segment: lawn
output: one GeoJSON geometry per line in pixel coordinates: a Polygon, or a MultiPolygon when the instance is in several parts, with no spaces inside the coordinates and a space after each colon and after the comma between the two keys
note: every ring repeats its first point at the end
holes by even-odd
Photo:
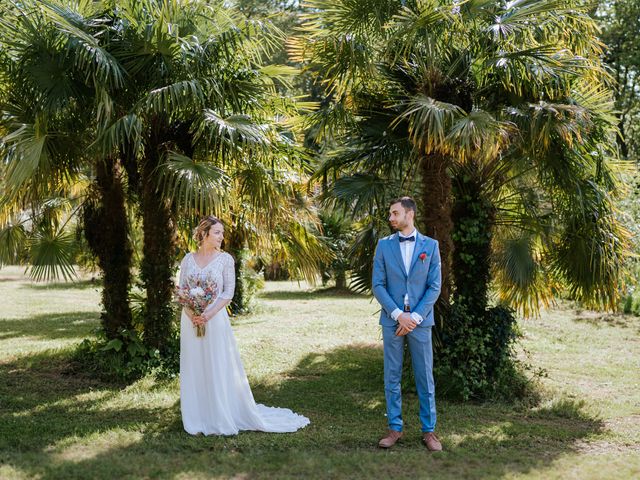
{"type": "Polygon", "coordinates": [[[438,402],[438,431],[446,451],[432,455],[421,445],[415,395],[406,395],[404,404],[406,425],[404,442],[389,452],[375,447],[385,428],[381,341],[376,317],[377,305],[367,296],[338,295],[289,282],[268,283],[260,296],[260,312],[234,320],[234,329],[257,402],[288,407],[311,418],[312,425],[295,434],[242,433],[235,437],[191,437],[181,429],[178,380],[160,381],[148,377],[126,386],[107,384],[83,375],[69,374],[68,357],[74,346],[93,331],[99,319],[99,290],[93,283],[37,285],[28,282],[18,267],[0,269],[0,479],[172,478],[298,478],[517,479],[640,479],[640,322],[639,318],[560,308],[545,312],[540,319],[523,320],[523,358],[547,374],[539,380],[543,400],[538,406],[438,402]]]}

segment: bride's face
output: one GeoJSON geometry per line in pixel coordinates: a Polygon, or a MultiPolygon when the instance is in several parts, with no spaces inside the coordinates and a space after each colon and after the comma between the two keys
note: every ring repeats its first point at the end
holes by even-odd
{"type": "Polygon", "coordinates": [[[212,248],[220,249],[224,238],[224,227],[219,223],[214,225],[210,228],[208,233],[205,238],[205,242],[209,244],[212,248]]]}

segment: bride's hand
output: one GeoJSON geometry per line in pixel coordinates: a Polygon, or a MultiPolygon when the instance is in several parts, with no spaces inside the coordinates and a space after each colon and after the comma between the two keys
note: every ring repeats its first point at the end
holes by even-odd
{"type": "Polygon", "coordinates": [[[193,324],[196,325],[202,325],[207,322],[203,315],[194,315],[192,319],[193,324]]]}

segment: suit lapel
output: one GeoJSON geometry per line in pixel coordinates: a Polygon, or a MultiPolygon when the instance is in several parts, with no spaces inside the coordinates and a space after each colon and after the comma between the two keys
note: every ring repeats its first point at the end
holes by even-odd
{"type": "MultiPolygon", "coordinates": [[[[410,274],[421,253],[425,252],[426,243],[426,239],[423,235],[416,231],[416,242],[411,262],[410,266],[409,273],[410,274]]],[[[398,243],[399,245],[399,240],[398,243]]]]}
{"type": "Polygon", "coordinates": [[[399,265],[402,272],[403,272],[406,277],[407,275],[400,247],[399,237],[398,233],[396,233],[391,243],[391,247],[394,255],[399,265]]]}

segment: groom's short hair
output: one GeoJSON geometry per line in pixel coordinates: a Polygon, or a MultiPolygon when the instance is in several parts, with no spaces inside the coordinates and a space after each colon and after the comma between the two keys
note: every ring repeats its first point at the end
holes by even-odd
{"type": "Polygon", "coordinates": [[[402,207],[406,210],[412,210],[414,213],[414,217],[417,213],[417,205],[415,201],[411,197],[407,196],[403,196],[395,199],[391,201],[389,206],[393,205],[397,203],[401,203],[402,207]]]}

